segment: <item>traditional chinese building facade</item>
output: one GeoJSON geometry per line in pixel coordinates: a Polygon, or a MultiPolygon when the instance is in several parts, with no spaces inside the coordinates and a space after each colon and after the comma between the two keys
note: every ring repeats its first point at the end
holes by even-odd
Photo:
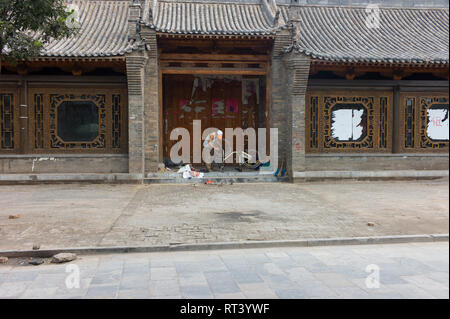
{"type": "Polygon", "coordinates": [[[264,0],[195,0],[191,1],[159,0],[74,0],[68,2],[79,7],[81,28],[75,37],[50,43],[39,58],[16,65],[3,65],[0,77],[0,174],[23,173],[127,173],[139,179],[157,171],[159,163],[168,163],[171,146],[176,142],[169,139],[173,128],[184,127],[193,135],[192,121],[200,119],[202,128],[278,128],[280,163],[286,164],[289,177],[305,177],[310,172],[361,171],[448,170],[448,130],[448,2],[432,1],[425,6],[405,5],[406,1],[385,1],[376,9],[358,1],[328,1],[264,0]]]}

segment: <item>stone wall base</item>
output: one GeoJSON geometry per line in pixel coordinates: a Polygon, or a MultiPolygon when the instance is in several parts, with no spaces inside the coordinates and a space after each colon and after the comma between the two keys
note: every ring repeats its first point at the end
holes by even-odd
{"type": "MultiPolygon", "coordinates": [[[[308,154],[306,158],[306,172],[318,174],[331,174],[336,177],[348,178],[348,174],[360,174],[357,172],[365,172],[370,175],[370,172],[386,172],[384,174],[391,175],[396,171],[423,172],[442,171],[449,171],[449,154],[357,154],[324,154],[316,155],[308,154]],[[340,172],[337,176],[334,172],[340,172]]],[[[94,155],[4,155],[0,156],[0,174],[107,174],[128,173],[128,158],[127,154],[119,155],[102,154],[94,155]]],[[[298,177],[305,172],[294,172],[294,178],[298,177]]]]}
{"type": "Polygon", "coordinates": [[[356,154],[324,154],[316,155],[308,154],[306,157],[306,171],[382,171],[405,170],[449,170],[449,154],[356,154]]]}
{"type": "Polygon", "coordinates": [[[385,170],[383,171],[318,171],[294,172],[293,182],[329,181],[354,180],[358,181],[397,180],[436,180],[449,177],[449,170],[385,170]]]}
{"type": "Polygon", "coordinates": [[[0,155],[0,174],[26,174],[31,173],[35,174],[50,173],[128,173],[128,155],[107,155],[103,154],[93,155],[69,155],[44,154],[40,155],[0,155]]]}

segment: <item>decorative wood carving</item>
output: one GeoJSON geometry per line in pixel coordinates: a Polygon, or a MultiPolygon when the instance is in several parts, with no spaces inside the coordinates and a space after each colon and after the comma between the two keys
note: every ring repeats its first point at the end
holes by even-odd
{"type": "Polygon", "coordinates": [[[429,124],[440,126],[444,125],[444,120],[448,122],[449,94],[425,92],[419,93],[402,93],[400,97],[400,149],[404,152],[417,152],[421,153],[428,152],[448,152],[449,148],[449,140],[434,140],[429,136],[428,131],[429,124]],[[429,117],[429,109],[437,109],[446,110],[446,119],[433,119],[429,117]]]}
{"type": "Polygon", "coordinates": [[[57,89],[43,88],[31,88],[29,92],[28,100],[30,101],[29,114],[29,119],[30,127],[29,132],[30,148],[27,152],[34,153],[126,153],[128,146],[128,131],[127,93],[126,89],[111,88],[103,89],[99,88],[73,89],[69,89],[61,88],[57,89]],[[58,110],[61,104],[70,101],[85,101],[90,103],[94,103],[98,110],[98,136],[90,141],[65,141],[58,132],[58,110]]]}
{"type": "Polygon", "coordinates": [[[392,145],[391,141],[392,131],[391,119],[393,115],[392,100],[392,92],[352,91],[351,95],[349,91],[322,91],[318,90],[308,92],[306,98],[306,151],[311,152],[390,152],[392,145]],[[362,120],[364,120],[364,128],[360,138],[355,140],[339,140],[333,137],[332,126],[333,128],[333,120],[332,115],[334,111],[343,108],[354,108],[363,111],[362,120]]]}
{"type": "Polygon", "coordinates": [[[18,127],[17,122],[17,97],[13,92],[3,93],[0,90],[0,152],[7,151],[12,151],[19,145],[19,141],[17,139],[17,130],[18,127]]]}

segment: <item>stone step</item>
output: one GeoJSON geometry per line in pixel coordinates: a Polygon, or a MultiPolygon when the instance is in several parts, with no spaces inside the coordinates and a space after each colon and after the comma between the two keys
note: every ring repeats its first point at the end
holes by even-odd
{"type": "Polygon", "coordinates": [[[243,176],[236,175],[234,176],[206,176],[203,178],[197,178],[185,179],[181,177],[155,177],[145,178],[144,181],[145,184],[163,184],[167,183],[184,184],[203,184],[209,181],[212,181],[212,184],[223,184],[246,183],[266,183],[285,182],[288,180],[285,178],[279,178],[272,175],[265,175],[243,176]]]}

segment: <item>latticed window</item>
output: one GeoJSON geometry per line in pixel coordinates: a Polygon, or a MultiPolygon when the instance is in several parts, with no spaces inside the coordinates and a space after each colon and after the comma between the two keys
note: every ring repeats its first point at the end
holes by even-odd
{"type": "Polygon", "coordinates": [[[405,152],[422,152],[437,151],[447,152],[449,145],[449,102],[448,95],[441,94],[419,93],[405,93],[401,95],[400,104],[400,149],[405,152]]]}
{"type": "Polygon", "coordinates": [[[19,145],[18,134],[17,116],[18,118],[17,109],[17,97],[13,92],[9,93],[0,93],[0,151],[5,152],[13,152],[19,145]]]}
{"type": "Polygon", "coordinates": [[[395,143],[400,152],[447,152],[449,145],[449,102],[447,94],[439,93],[401,93],[398,106],[399,117],[394,126],[393,101],[393,92],[379,92],[375,93],[356,90],[354,94],[349,94],[350,90],[346,91],[312,91],[306,96],[306,148],[308,152],[392,152],[394,127],[399,136],[395,143]]]}
{"type": "Polygon", "coordinates": [[[312,152],[389,152],[391,148],[391,124],[389,120],[392,116],[392,92],[379,92],[375,93],[359,92],[350,96],[349,91],[338,91],[330,93],[329,91],[312,91],[307,95],[306,112],[306,150],[312,152]]]}
{"type": "Polygon", "coordinates": [[[77,89],[73,90],[61,89],[42,89],[34,88],[29,90],[29,100],[34,102],[29,108],[30,127],[29,136],[32,153],[65,153],[69,152],[123,153],[127,152],[127,108],[126,89],[77,89]]]}

